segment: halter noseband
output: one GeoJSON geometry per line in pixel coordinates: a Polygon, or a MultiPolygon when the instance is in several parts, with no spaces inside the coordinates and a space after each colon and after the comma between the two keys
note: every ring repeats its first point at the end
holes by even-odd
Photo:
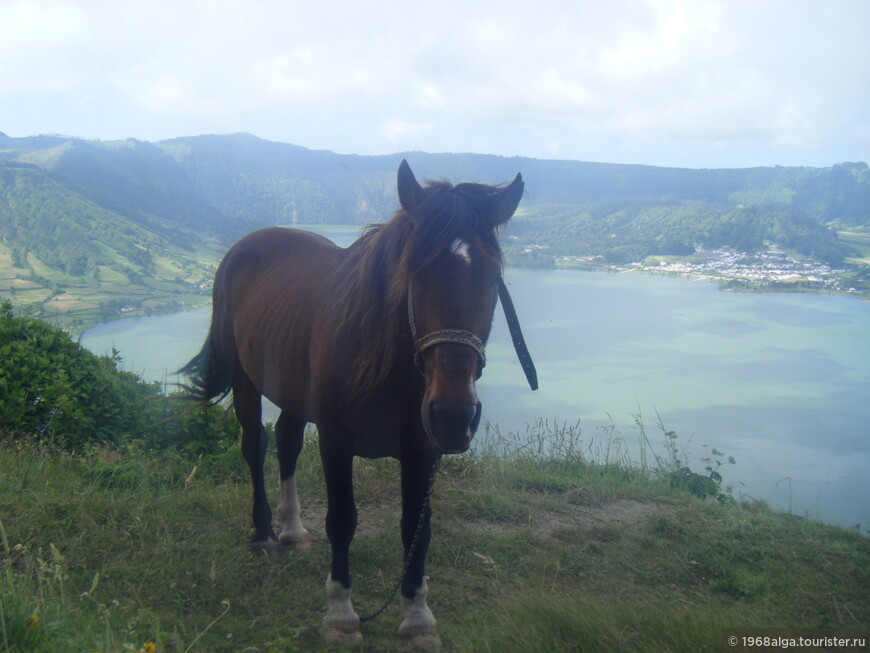
{"type": "MultiPolygon", "coordinates": [[[[478,363],[476,379],[479,379],[486,364],[485,345],[477,335],[469,331],[460,329],[444,329],[435,331],[418,338],[415,320],[412,284],[409,284],[408,295],[408,319],[414,344],[414,362],[418,370],[423,373],[422,353],[426,350],[438,344],[459,344],[469,347],[475,351],[478,356],[478,363]]],[[[514,306],[503,278],[498,278],[498,295],[503,307],[514,347],[528,382],[533,391],[538,389],[537,373],[525,342],[514,306]]]]}
{"type": "Polygon", "coordinates": [[[418,338],[415,320],[412,285],[409,285],[408,294],[408,319],[414,344],[414,362],[419,371],[423,374],[423,366],[422,355],[424,351],[436,345],[443,344],[459,344],[472,348],[478,356],[476,379],[480,378],[484,367],[486,363],[485,346],[482,340],[472,332],[460,329],[444,329],[431,332],[418,338]]]}

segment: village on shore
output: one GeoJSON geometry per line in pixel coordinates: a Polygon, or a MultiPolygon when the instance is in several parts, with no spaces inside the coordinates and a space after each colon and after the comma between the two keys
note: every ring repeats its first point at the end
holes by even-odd
{"type": "MultiPolygon", "coordinates": [[[[627,266],[619,266],[613,269],[677,276],[717,281],[727,288],[754,290],[809,290],[856,293],[861,292],[844,281],[842,276],[848,271],[806,258],[797,258],[772,244],[766,251],[754,253],[738,252],[728,249],[710,249],[698,248],[693,255],[685,257],[669,256],[651,256],[641,262],[634,262],[627,266]]],[[[599,269],[608,267],[602,257],[555,256],[555,262],[558,267],[594,267],[599,269]]]]}

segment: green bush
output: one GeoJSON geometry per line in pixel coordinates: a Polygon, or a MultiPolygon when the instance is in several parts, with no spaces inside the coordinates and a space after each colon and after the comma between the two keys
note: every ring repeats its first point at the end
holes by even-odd
{"type": "Polygon", "coordinates": [[[122,443],[136,440],[141,447],[150,449],[174,447],[192,454],[206,454],[224,451],[237,441],[237,427],[234,419],[222,407],[212,406],[199,408],[179,395],[164,396],[158,383],[146,383],[138,375],[118,369],[119,354],[116,350],[109,356],[96,356],[76,343],[61,329],[31,317],[14,315],[9,302],[0,304],[0,431],[30,447],[46,439],[66,448],[79,448],[88,443],[122,443]]]}

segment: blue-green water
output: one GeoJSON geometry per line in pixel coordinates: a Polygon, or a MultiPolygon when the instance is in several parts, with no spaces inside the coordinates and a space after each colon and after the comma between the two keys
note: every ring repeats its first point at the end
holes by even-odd
{"type": "MultiPolygon", "coordinates": [[[[713,283],[644,275],[508,269],[506,275],[540,378],[540,391],[530,392],[516,360],[502,315],[497,311],[485,372],[477,387],[484,405],[484,417],[504,431],[522,431],[538,418],[580,424],[584,440],[601,439],[600,425],[614,424],[633,454],[640,454],[639,439],[633,416],[641,413],[651,440],[657,445],[664,439],[655,427],[657,412],[667,429],[677,431],[679,446],[687,449],[693,470],[701,471],[712,446],[735,458],[738,464],[720,469],[735,495],[764,499],[781,508],[845,526],[870,525],[870,304],[850,297],[818,294],[756,294],[721,292],[713,283]]],[[[211,319],[208,310],[145,318],[131,318],[96,326],[84,335],[83,344],[99,354],[114,346],[120,350],[127,368],[157,381],[185,363],[200,347],[211,319]]]]}

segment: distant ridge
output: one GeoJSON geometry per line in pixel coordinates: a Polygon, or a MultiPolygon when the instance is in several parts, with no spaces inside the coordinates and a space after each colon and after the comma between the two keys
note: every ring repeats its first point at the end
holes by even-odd
{"type": "MultiPolygon", "coordinates": [[[[537,159],[488,155],[410,152],[376,156],[349,155],[269,141],[246,133],[182,137],[158,142],[86,140],[56,134],[14,138],[0,132],[0,263],[10,257],[14,278],[44,279],[41,268],[82,276],[82,283],[100,286],[94,275],[108,266],[129,278],[144,280],[158,274],[157,286],[167,281],[158,260],[175,260],[172,279],[189,278],[179,271],[195,264],[195,245],[213,241],[219,250],[251,230],[274,224],[364,224],[386,220],[396,208],[395,174],[401,158],[407,158],[419,178],[501,183],[522,172],[527,191],[518,214],[506,234],[506,252],[512,264],[547,265],[558,255],[601,256],[614,263],[628,263],[652,255],[687,254],[699,245],[753,251],[774,244],[839,266],[852,252],[838,237],[836,229],[870,227],[870,171],[865,163],[842,163],[825,168],[775,166],[739,169],[695,169],[537,159]]],[[[7,287],[27,286],[9,279],[7,287]]],[[[66,280],[49,287],[63,289],[66,280]]]]}

